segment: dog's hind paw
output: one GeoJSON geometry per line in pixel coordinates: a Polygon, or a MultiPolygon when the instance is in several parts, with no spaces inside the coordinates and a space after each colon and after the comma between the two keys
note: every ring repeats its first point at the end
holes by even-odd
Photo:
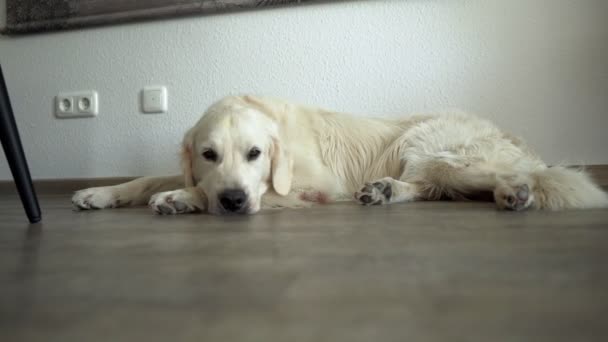
{"type": "Polygon", "coordinates": [[[517,182],[506,182],[499,185],[494,191],[494,198],[498,208],[502,210],[521,211],[530,208],[534,202],[534,195],[530,186],[524,182],[521,183],[517,182]]]}
{"type": "Polygon", "coordinates": [[[359,191],[355,193],[355,198],[360,204],[368,206],[373,205],[379,205],[386,204],[390,203],[391,198],[393,194],[391,182],[384,179],[370,183],[366,183],[364,187],[359,191]]]}

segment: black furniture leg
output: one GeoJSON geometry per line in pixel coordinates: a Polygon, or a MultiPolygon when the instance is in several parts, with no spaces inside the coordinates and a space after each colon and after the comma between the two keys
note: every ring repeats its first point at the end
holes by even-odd
{"type": "Polygon", "coordinates": [[[31,223],[35,223],[41,220],[41,214],[36,194],[31,179],[30,173],[24,153],[11,106],[7,88],[0,65],[0,139],[9,165],[20,197],[28,218],[31,223]]]}

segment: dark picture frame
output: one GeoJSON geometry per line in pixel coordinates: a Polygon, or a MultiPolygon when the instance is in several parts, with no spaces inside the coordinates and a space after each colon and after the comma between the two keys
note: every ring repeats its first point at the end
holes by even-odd
{"type": "MultiPolygon", "coordinates": [[[[91,26],[109,25],[135,21],[175,17],[202,14],[208,14],[283,6],[291,6],[311,3],[332,2],[332,0],[129,0],[28,0],[6,0],[6,27],[1,32],[5,34],[20,34],[73,29],[91,26]]],[[[333,0],[335,2],[345,0],[333,0]]]]}

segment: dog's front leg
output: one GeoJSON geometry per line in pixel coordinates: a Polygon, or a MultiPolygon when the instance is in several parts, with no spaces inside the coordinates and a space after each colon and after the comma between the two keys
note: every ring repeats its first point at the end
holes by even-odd
{"type": "Polygon", "coordinates": [[[170,215],[181,214],[204,211],[207,207],[207,198],[204,192],[199,187],[190,187],[182,189],[157,193],[151,197],[149,204],[150,208],[156,213],[162,215],[170,215]]]}

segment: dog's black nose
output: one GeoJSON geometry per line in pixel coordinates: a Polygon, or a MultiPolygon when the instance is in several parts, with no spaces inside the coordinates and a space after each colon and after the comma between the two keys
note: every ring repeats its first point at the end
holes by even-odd
{"type": "Polygon", "coordinates": [[[243,209],[247,201],[247,196],[243,190],[237,189],[229,189],[221,193],[218,197],[221,204],[224,209],[231,212],[237,212],[243,209]]]}

